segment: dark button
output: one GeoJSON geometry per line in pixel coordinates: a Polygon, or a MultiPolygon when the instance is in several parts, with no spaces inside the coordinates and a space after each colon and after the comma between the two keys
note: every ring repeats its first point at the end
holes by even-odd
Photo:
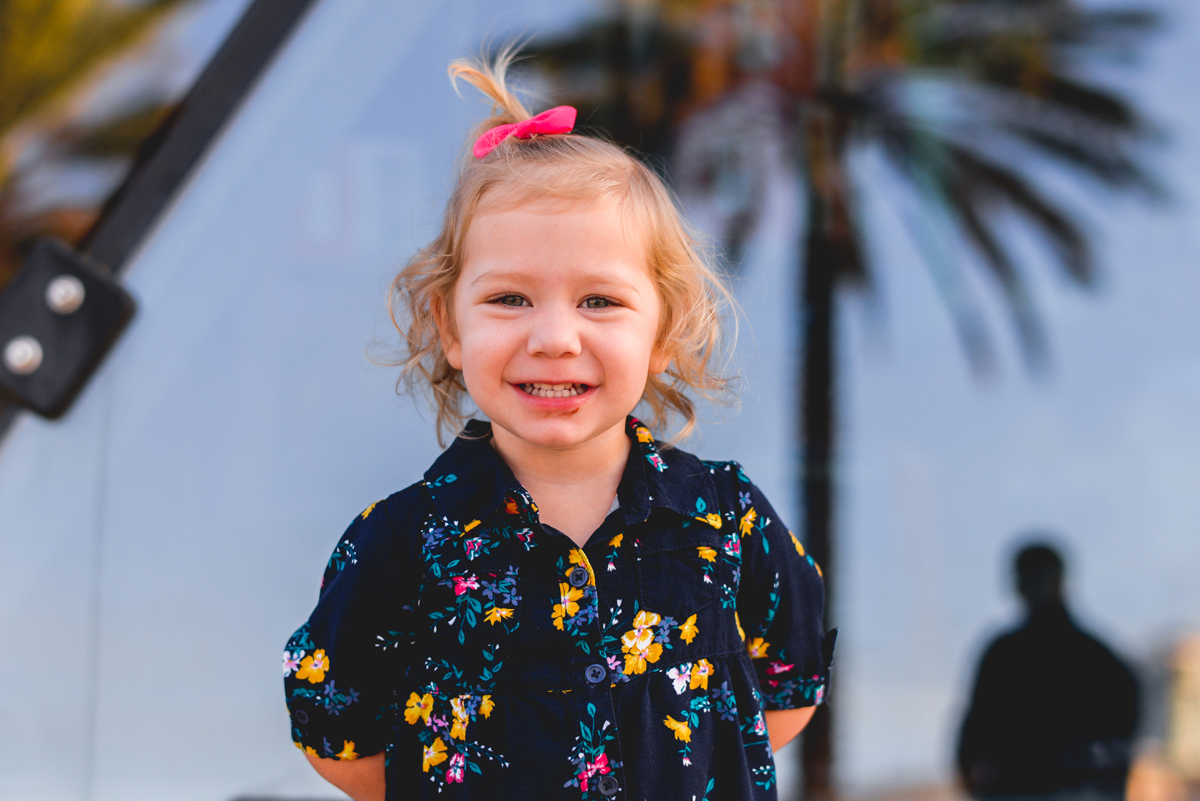
{"type": "Polygon", "coordinates": [[[602,664],[593,664],[586,668],[585,673],[585,677],[591,684],[598,684],[604,681],[607,675],[607,670],[602,664]]]}
{"type": "Polygon", "coordinates": [[[309,717],[304,710],[298,710],[294,713],[294,717],[300,724],[305,724],[309,722],[309,717]]]}
{"type": "Polygon", "coordinates": [[[610,775],[606,775],[601,777],[598,783],[599,792],[606,797],[610,798],[618,794],[619,784],[616,778],[610,775]]]}
{"type": "Polygon", "coordinates": [[[569,574],[568,579],[571,585],[576,588],[581,587],[587,584],[589,580],[589,574],[586,568],[577,565],[569,574]]]}

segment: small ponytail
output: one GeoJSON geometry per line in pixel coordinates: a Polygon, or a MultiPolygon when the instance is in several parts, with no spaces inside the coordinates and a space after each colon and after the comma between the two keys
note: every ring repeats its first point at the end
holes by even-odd
{"type": "Polygon", "coordinates": [[[516,43],[505,46],[490,65],[486,60],[459,59],[451,63],[448,70],[454,89],[458,91],[457,80],[461,78],[475,87],[493,101],[492,117],[479,125],[479,129],[487,129],[497,125],[521,122],[532,116],[519,99],[506,86],[506,73],[516,58],[517,47],[516,43]]]}

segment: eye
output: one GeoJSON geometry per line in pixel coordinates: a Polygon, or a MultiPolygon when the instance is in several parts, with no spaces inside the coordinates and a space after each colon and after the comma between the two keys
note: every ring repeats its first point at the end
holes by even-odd
{"type": "Polygon", "coordinates": [[[524,305],[528,305],[528,301],[522,296],[515,294],[505,294],[488,301],[494,304],[511,307],[519,307],[524,305]]]}
{"type": "Polygon", "coordinates": [[[616,305],[613,301],[608,298],[601,296],[593,296],[585,299],[583,303],[583,307],[589,309],[596,309],[605,308],[616,305]]]}

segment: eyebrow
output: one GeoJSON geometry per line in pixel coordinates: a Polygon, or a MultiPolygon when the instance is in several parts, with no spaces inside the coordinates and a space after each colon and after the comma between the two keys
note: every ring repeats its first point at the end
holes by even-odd
{"type": "MultiPolygon", "coordinates": [[[[499,271],[487,271],[478,276],[471,282],[471,286],[492,281],[502,282],[507,281],[527,281],[532,280],[532,276],[518,270],[503,270],[499,271]]],[[[617,279],[603,273],[591,272],[580,275],[579,280],[588,283],[625,288],[640,296],[641,292],[636,286],[629,282],[617,279]]]]}

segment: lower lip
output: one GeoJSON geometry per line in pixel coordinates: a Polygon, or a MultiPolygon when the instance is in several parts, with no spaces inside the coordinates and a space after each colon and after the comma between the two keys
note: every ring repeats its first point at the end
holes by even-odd
{"type": "Polygon", "coordinates": [[[532,395],[523,390],[520,385],[513,384],[512,387],[525,403],[538,410],[551,411],[573,411],[583,406],[595,391],[595,387],[589,385],[587,390],[574,396],[549,398],[532,395]]]}

